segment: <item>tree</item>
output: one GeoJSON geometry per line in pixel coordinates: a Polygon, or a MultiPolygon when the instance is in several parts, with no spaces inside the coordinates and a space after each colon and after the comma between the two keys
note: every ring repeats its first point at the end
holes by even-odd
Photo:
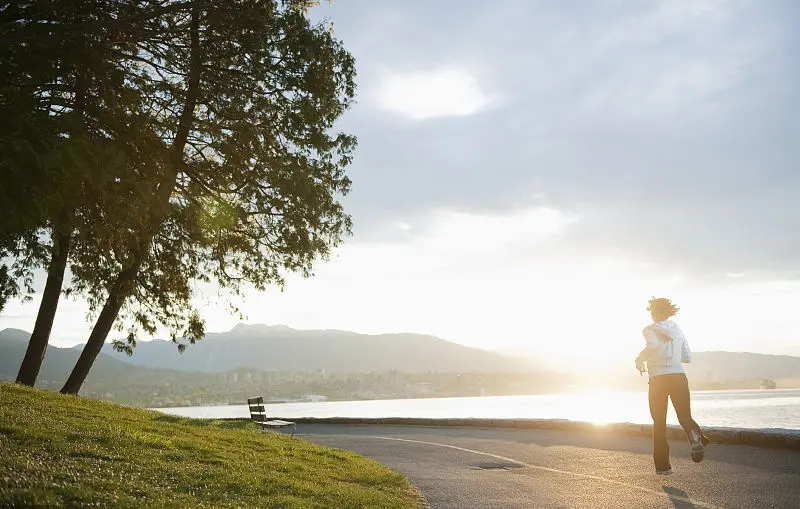
{"type": "Polygon", "coordinates": [[[127,79],[126,61],[116,58],[121,50],[136,48],[136,37],[164,2],[139,2],[135,4],[109,0],[95,0],[87,2],[20,2],[0,4],[0,24],[2,93],[0,97],[0,113],[6,121],[0,132],[2,187],[15,191],[0,195],[6,216],[0,230],[0,255],[14,259],[10,267],[5,265],[0,283],[5,299],[23,293],[16,281],[23,280],[25,290],[30,291],[30,275],[35,268],[45,265],[48,275],[36,323],[16,381],[33,386],[41,365],[56,312],[69,257],[76,251],[76,232],[107,240],[122,226],[121,219],[130,219],[119,200],[109,200],[108,195],[131,195],[145,175],[132,169],[133,153],[159,155],[142,120],[142,96],[127,79]]]}
{"type": "MultiPolygon", "coordinates": [[[[142,42],[133,58],[149,71],[137,76],[137,86],[154,99],[153,121],[170,154],[161,172],[128,249],[117,251],[114,265],[120,271],[101,288],[78,284],[94,305],[103,304],[88,341],[62,392],[77,394],[117,318],[126,306],[135,325],[152,331],[157,323],[184,324],[190,344],[204,334],[202,320],[195,312],[186,313],[193,280],[212,281],[237,293],[246,282],[261,290],[272,284],[282,285],[288,271],[310,276],[313,261],[328,254],[350,230],[350,220],[338,200],[351,185],[343,169],[350,163],[356,140],[350,135],[330,132],[335,122],[349,106],[355,93],[353,58],[323,25],[312,25],[306,16],[307,1],[243,0],[239,2],[210,2],[200,0],[184,2],[161,20],[158,30],[142,42]]],[[[93,280],[99,267],[90,260],[75,260],[73,270],[83,282],[93,280]]],[[[132,333],[127,344],[118,344],[122,348],[133,348],[136,336],[132,333]]]]}

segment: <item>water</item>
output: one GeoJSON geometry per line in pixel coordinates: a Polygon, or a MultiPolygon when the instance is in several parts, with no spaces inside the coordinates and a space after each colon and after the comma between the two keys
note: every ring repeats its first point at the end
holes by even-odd
{"type": "MultiPolygon", "coordinates": [[[[365,418],[396,417],[429,418],[534,418],[564,419],[601,423],[616,422],[651,423],[646,394],[642,392],[598,392],[572,394],[390,400],[288,403],[268,405],[270,415],[291,419],[305,417],[342,417],[365,418]]],[[[693,416],[702,426],[721,427],[800,429],[800,389],[779,390],[715,391],[696,391],[692,393],[693,416]]],[[[249,417],[248,405],[158,408],[162,412],[180,416],[200,418],[222,418],[249,417]]],[[[674,410],[670,407],[668,423],[677,424],[674,410]]]]}

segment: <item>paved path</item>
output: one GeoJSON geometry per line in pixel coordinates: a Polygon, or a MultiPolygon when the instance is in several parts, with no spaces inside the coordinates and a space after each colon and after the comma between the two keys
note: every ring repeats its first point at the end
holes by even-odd
{"type": "Polygon", "coordinates": [[[691,463],[686,443],[672,442],[672,465],[676,473],[668,477],[655,476],[652,464],[650,439],[643,438],[547,430],[528,430],[370,426],[303,424],[298,427],[298,436],[320,444],[350,450],[375,460],[405,474],[425,495],[433,509],[515,509],[519,508],[608,509],[634,508],[717,509],[800,509],[800,453],[747,446],[713,445],[708,448],[706,461],[700,464],[691,463]]]}

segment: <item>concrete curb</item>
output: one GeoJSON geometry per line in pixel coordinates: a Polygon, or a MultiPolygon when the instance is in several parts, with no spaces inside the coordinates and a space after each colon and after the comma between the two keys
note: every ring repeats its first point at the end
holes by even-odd
{"type": "MultiPolygon", "coordinates": [[[[652,437],[652,425],[646,424],[618,423],[602,424],[565,420],[541,419],[480,419],[476,418],[456,419],[410,418],[350,418],[335,417],[331,418],[277,418],[303,424],[383,425],[446,427],[501,428],[510,429],[543,429],[616,434],[646,437],[652,437]]],[[[703,427],[704,434],[715,443],[747,445],[762,447],[794,450],[800,452],[800,431],[781,429],[711,428],[703,427]]],[[[669,426],[667,431],[669,439],[685,439],[684,431],[678,426],[669,426]]]]}

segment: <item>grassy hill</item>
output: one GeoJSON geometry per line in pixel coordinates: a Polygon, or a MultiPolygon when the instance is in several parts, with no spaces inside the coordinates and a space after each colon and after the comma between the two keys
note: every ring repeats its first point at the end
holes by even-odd
{"type": "Polygon", "coordinates": [[[260,507],[267,508],[380,508],[391,509],[415,508],[420,505],[413,489],[404,477],[374,462],[343,451],[323,447],[283,435],[261,433],[246,421],[226,422],[182,419],[151,412],[2,383],[0,390],[0,507],[29,508],[87,507],[143,508],[260,507]]]}

